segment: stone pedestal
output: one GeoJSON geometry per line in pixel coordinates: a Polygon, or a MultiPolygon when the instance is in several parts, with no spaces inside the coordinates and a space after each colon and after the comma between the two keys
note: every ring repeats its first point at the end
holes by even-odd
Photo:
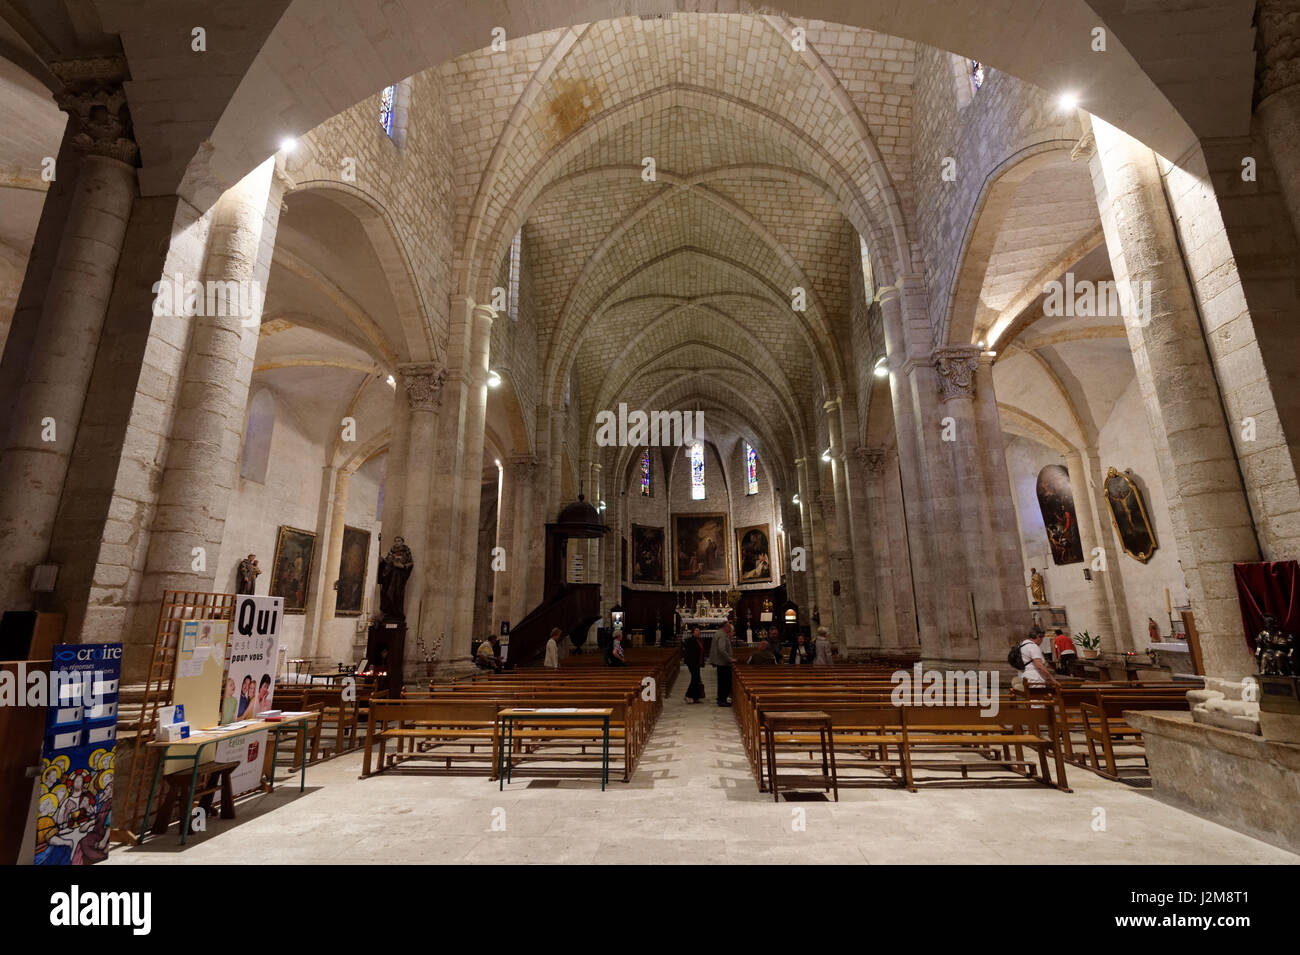
{"type": "Polygon", "coordinates": [[[1153,782],[1153,794],[1160,800],[1292,852],[1300,852],[1300,746],[1193,722],[1190,713],[1154,712],[1126,712],[1127,721],[1142,731],[1153,782]]]}

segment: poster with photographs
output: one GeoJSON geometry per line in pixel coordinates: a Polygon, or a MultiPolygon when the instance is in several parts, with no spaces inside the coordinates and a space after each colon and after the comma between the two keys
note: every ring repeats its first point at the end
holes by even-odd
{"type": "MultiPolygon", "coordinates": [[[[225,685],[221,701],[221,725],[257,720],[260,714],[272,707],[284,601],[281,597],[241,595],[236,600],[230,637],[225,685]]],[[[232,774],[232,786],[236,795],[254,790],[260,787],[268,734],[263,731],[219,743],[214,747],[216,760],[220,762],[237,762],[241,764],[232,774]]]]}
{"type": "Polygon", "coordinates": [[[335,612],[336,616],[359,616],[364,608],[365,584],[371,536],[368,530],[344,525],[335,612]]]}
{"type": "Polygon", "coordinates": [[[773,579],[771,546],[768,523],[737,528],[738,579],[742,584],[769,581],[773,579]]]}
{"type": "Polygon", "coordinates": [[[281,525],[279,530],[269,591],[270,595],[283,598],[283,612],[291,614],[304,613],[314,553],[316,535],[312,532],[281,525]]]}

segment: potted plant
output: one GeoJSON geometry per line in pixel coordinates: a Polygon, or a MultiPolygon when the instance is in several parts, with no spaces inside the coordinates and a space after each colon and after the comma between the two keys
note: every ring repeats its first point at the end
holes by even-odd
{"type": "Polygon", "coordinates": [[[1088,659],[1095,659],[1099,656],[1100,636],[1091,634],[1087,630],[1074,634],[1074,641],[1079,648],[1083,658],[1088,659]]]}

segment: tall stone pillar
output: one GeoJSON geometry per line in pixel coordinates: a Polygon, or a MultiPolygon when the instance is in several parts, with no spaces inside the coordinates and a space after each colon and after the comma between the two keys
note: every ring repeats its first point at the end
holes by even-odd
{"type": "Polygon", "coordinates": [[[1259,0],[1256,18],[1259,57],[1257,63],[1256,113],[1284,193],[1295,233],[1300,236],[1300,0],[1259,0]]]}
{"type": "Polygon", "coordinates": [[[563,495],[563,450],[567,413],[563,405],[551,407],[549,418],[549,443],[548,448],[549,480],[547,520],[552,521],[557,517],[560,509],[564,506],[563,495]]]}
{"type": "MultiPolygon", "coordinates": [[[[213,590],[242,443],[242,431],[267,275],[286,180],[274,176],[275,159],[269,159],[222,195],[215,208],[203,276],[206,295],[201,314],[189,317],[193,325],[152,524],[140,598],[147,609],[160,602],[165,589],[213,590]],[[196,546],[206,551],[206,567],[193,558],[196,546]],[[222,308],[216,289],[225,292],[227,307],[222,308]],[[231,307],[237,296],[243,308],[231,307]]],[[[151,612],[136,615],[137,637],[146,638],[156,623],[151,612]]]]}
{"type": "Polygon", "coordinates": [[[812,608],[818,605],[818,592],[813,555],[815,538],[812,513],[815,503],[812,498],[811,485],[807,458],[795,459],[799,501],[800,529],[800,544],[802,548],[804,565],[802,569],[795,568],[792,555],[791,568],[791,575],[800,581],[805,598],[800,607],[805,620],[811,621],[812,608]]]}
{"type": "Polygon", "coordinates": [[[906,572],[906,563],[900,561],[894,550],[887,507],[886,484],[886,469],[890,461],[888,448],[876,447],[858,447],[855,452],[864,473],[864,501],[867,519],[864,528],[871,540],[873,557],[870,568],[874,576],[874,605],[869,611],[876,619],[879,647],[884,648],[896,648],[900,646],[901,635],[894,590],[894,575],[906,572]]]}
{"type": "Polygon", "coordinates": [[[474,594],[479,560],[487,557],[478,553],[478,525],[482,491],[482,477],[491,330],[494,312],[488,305],[473,305],[468,319],[470,323],[468,359],[462,387],[466,389],[466,411],[459,484],[460,537],[454,578],[457,595],[453,652],[457,657],[468,656],[474,620],[474,594]]]}
{"type": "Polygon", "coordinates": [[[859,602],[859,584],[855,558],[855,541],[853,533],[847,451],[844,447],[841,398],[837,397],[824,403],[828,427],[830,463],[834,504],[834,522],[830,532],[832,577],[839,587],[839,594],[833,596],[836,625],[841,630],[846,648],[866,648],[869,628],[863,625],[862,615],[864,611],[859,602]]]}
{"type": "Polygon", "coordinates": [[[122,84],[127,72],[120,57],[58,62],[51,67],[65,86],[55,100],[71,116],[66,138],[82,154],[76,185],[10,419],[6,423],[0,462],[0,609],[31,608],[30,580],[33,567],[46,560],[97,351],[136,190],[136,149],[122,84]]]}
{"type": "Polygon", "coordinates": [[[309,595],[305,611],[303,644],[300,655],[304,657],[328,657],[334,655],[325,634],[328,622],[333,620],[337,597],[335,585],[338,580],[342,549],[342,539],[351,473],[330,465],[323,467],[317,521],[316,557],[310,572],[309,595]]]}
{"type": "Polygon", "coordinates": [[[1208,675],[1238,679],[1254,669],[1241,629],[1232,563],[1259,559],[1260,551],[1194,297],[1170,215],[1155,153],[1128,135],[1093,116],[1092,125],[1097,148],[1090,162],[1113,272],[1124,299],[1124,319],[1165,489],[1178,512],[1175,529],[1208,675]]]}
{"type": "MultiPolygon", "coordinates": [[[[446,628],[444,620],[429,612],[421,612],[428,602],[427,597],[442,587],[436,561],[447,544],[446,527],[434,518],[443,511],[435,506],[433,477],[440,458],[447,453],[439,444],[439,426],[442,420],[443,393],[448,373],[445,367],[431,361],[400,364],[397,369],[399,400],[406,404],[403,463],[401,508],[391,526],[384,524],[381,559],[399,536],[410,547],[416,566],[408,581],[405,599],[408,626],[407,661],[416,661],[417,636],[422,637],[430,651],[436,646],[446,628]]],[[[446,493],[438,495],[445,502],[446,493]]]]}
{"type": "Polygon", "coordinates": [[[535,458],[524,453],[510,457],[506,483],[514,486],[511,525],[512,533],[506,546],[508,551],[509,592],[508,617],[512,625],[523,619],[541,600],[543,569],[539,562],[544,548],[544,532],[538,506],[542,493],[541,468],[535,458]]]}
{"type": "Polygon", "coordinates": [[[1099,498],[1091,483],[1088,465],[1080,451],[1072,449],[1065,457],[1065,464],[1069,477],[1077,518],[1084,559],[1083,568],[1088,568],[1092,578],[1086,585],[1088,599],[1087,610],[1089,619],[1095,621],[1098,628],[1106,627],[1105,641],[1111,650],[1135,649],[1135,645],[1128,627],[1117,627],[1107,592],[1107,582],[1112,564],[1098,540],[1097,517],[1095,503],[1099,498]],[[1096,558],[1099,550],[1103,559],[1099,562],[1096,558]],[[1093,569],[1098,564],[1105,565],[1093,569]]]}

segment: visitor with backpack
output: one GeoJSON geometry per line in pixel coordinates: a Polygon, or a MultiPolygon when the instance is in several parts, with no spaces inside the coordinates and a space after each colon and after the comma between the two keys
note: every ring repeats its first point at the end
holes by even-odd
{"type": "Polygon", "coordinates": [[[1058,681],[1047,665],[1041,649],[1041,644],[1046,632],[1036,629],[1010,651],[1007,658],[1010,665],[1019,671],[1023,682],[1027,686],[1035,686],[1056,685],[1058,681]]]}

